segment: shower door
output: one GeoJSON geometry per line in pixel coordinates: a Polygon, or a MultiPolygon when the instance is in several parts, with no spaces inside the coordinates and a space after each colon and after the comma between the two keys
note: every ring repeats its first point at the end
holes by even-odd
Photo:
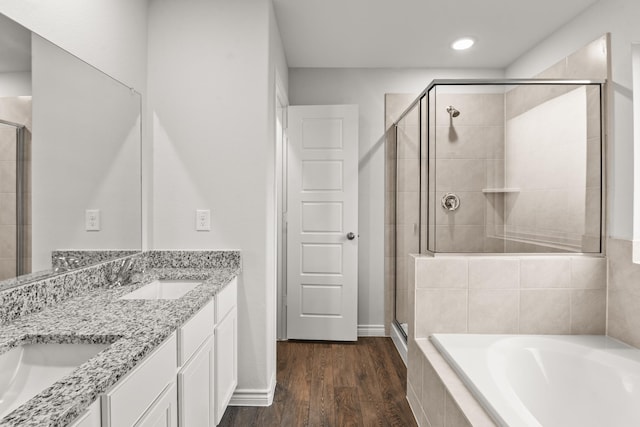
{"type": "Polygon", "coordinates": [[[28,179],[29,169],[29,134],[24,125],[0,119],[0,280],[8,279],[31,272],[30,263],[30,223],[28,219],[29,185],[28,179]]]}

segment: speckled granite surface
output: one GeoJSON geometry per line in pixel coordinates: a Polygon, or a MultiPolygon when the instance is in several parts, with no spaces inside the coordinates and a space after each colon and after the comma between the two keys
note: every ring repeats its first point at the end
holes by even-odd
{"type": "MultiPolygon", "coordinates": [[[[0,426],[66,426],[84,411],[98,396],[106,391],[203,306],[240,271],[239,252],[235,251],[238,261],[225,267],[202,268],[203,263],[193,261],[182,264],[185,268],[177,268],[170,264],[138,274],[139,283],[125,286],[103,287],[87,284],[80,285],[84,292],[77,296],[32,314],[21,317],[3,326],[0,332],[0,354],[23,343],[71,342],[94,343],[107,343],[111,345],[70,374],[0,420],[0,426]],[[177,300],[120,300],[121,297],[155,278],[186,279],[204,280],[202,284],[177,300]]],[[[41,284],[42,292],[47,293],[47,287],[41,284]]]]}
{"type": "MultiPolygon", "coordinates": [[[[69,271],[69,272],[19,285],[0,292],[0,324],[4,324],[26,315],[37,312],[45,308],[53,306],[63,301],[83,294],[94,289],[118,286],[115,279],[124,260],[117,260],[69,271]]],[[[130,268],[134,271],[142,271],[144,263],[143,254],[138,254],[131,257],[133,264],[130,268]]]]}
{"type": "Polygon", "coordinates": [[[51,253],[51,263],[53,268],[59,267],[63,267],[61,258],[67,259],[72,258],[77,260],[78,267],[83,267],[115,259],[140,253],[140,251],[126,250],[58,250],[51,253]]]}
{"type": "Polygon", "coordinates": [[[235,250],[217,251],[198,251],[192,250],[172,251],[154,250],[145,253],[145,257],[147,264],[147,268],[233,268],[237,266],[241,266],[240,252],[235,250]]]}

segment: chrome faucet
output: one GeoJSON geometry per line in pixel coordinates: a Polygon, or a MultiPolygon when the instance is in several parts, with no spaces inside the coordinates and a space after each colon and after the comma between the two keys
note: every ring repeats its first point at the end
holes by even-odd
{"type": "Polygon", "coordinates": [[[62,272],[66,272],[80,267],[80,263],[79,259],[70,256],[68,257],[63,256],[59,256],[55,258],[54,272],[57,273],[62,272]]]}
{"type": "Polygon", "coordinates": [[[112,286],[121,286],[129,284],[130,281],[133,274],[134,266],[134,258],[127,258],[113,264],[111,268],[111,274],[107,276],[108,283],[112,286]]]}

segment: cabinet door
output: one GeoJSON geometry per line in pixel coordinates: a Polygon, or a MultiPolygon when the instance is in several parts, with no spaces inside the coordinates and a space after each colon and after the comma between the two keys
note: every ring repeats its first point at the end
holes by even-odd
{"type": "Polygon", "coordinates": [[[215,368],[214,372],[215,380],[215,405],[216,425],[220,422],[231,397],[235,390],[237,383],[237,311],[234,307],[216,326],[214,334],[215,341],[214,345],[215,353],[215,368]]]}
{"type": "Polygon", "coordinates": [[[199,426],[197,427],[215,426],[213,409],[214,373],[213,369],[214,365],[214,352],[213,337],[209,337],[197,352],[181,370],[178,374],[178,396],[179,418],[179,426],[184,427],[199,426]]]}
{"type": "Polygon", "coordinates": [[[174,383],[169,384],[145,414],[136,422],[135,427],[177,427],[177,395],[175,381],[174,383]]]}

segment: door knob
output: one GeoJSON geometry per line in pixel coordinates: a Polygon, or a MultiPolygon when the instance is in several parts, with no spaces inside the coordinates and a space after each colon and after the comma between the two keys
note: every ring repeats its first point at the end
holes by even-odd
{"type": "Polygon", "coordinates": [[[347,233],[347,236],[346,236],[348,240],[352,240],[356,237],[354,233],[352,232],[347,233]]]}

